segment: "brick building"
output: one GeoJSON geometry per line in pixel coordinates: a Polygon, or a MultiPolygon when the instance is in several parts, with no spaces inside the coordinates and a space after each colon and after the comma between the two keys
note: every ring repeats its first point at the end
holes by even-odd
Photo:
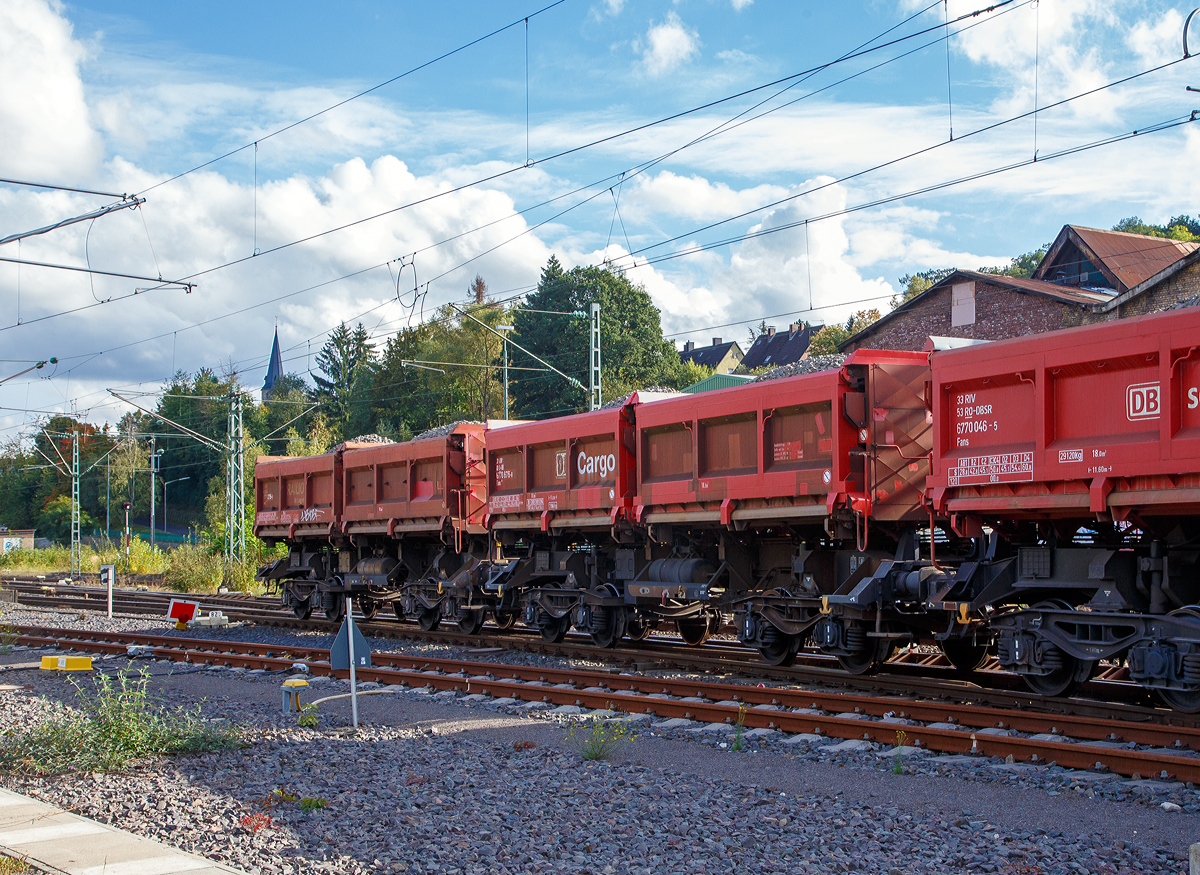
{"type": "Polygon", "coordinates": [[[860,348],[922,349],[928,336],[997,340],[1153,312],[1200,294],[1200,244],[1066,225],[1029,279],[958,269],[931,288],[906,302],[839,346],[845,352],[860,348]]]}

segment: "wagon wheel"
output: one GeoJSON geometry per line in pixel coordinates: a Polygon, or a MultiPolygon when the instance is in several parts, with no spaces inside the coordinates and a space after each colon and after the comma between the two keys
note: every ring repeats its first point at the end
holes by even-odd
{"type": "MultiPolygon", "coordinates": [[[[614,647],[624,635],[627,628],[627,621],[628,611],[623,607],[603,607],[597,606],[592,608],[593,628],[591,635],[592,641],[595,646],[605,648],[614,647]]],[[[613,586],[601,586],[593,590],[594,594],[601,598],[613,597],[619,595],[613,586]]]]}
{"type": "Polygon", "coordinates": [[[308,620],[311,615],[313,606],[311,594],[308,598],[293,600],[291,607],[296,618],[300,620],[308,620]]]}
{"type": "Polygon", "coordinates": [[[506,631],[512,629],[518,620],[519,613],[515,611],[508,611],[496,610],[493,615],[493,621],[500,631],[506,631]]]}
{"type": "Polygon", "coordinates": [[[762,643],[758,649],[764,660],[769,664],[775,666],[791,666],[794,662],[803,640],[803,636],[791,635],[780,630],[774,626],[768,626],[764,631],[762,637],[762,643]]]}
{"type": "Polygon", "coordinates": [[[485,612],[482,608],[477,610],[466,610],[462,612],[457,622],[458,630],[463,633],[469,635],[476,635],[480,633],[484,624],[485,612]]]}
{"type": "MultiPolygon", "coordinates": [[[[1084,682],[1094,674],[1097,663],[1093,660],[1080,660],[1054,647],[1061,655],[1062,663],[1060,667],[1045,675],[1021,674],[1028,689],[1038,694],[1046,697],[1069,696],[1084,682]]],[[[1052,599],[1034,605],[1033,609],[1058,610],[1073,610],[1072,606],[1065,601],[1052,599]]]]}
{"type": "Polygon", "coordinates": [[[973,672],[979,669],[986,661],[988,657],[988,645],[972,639],[960,638],[940,641],[939,646],[943,654],[952,665],[957,669],[964,672],[973,672]]]}
{"type": "Polygon", "coordinates": [[[868,638],[866,648],[849,655],[837,655],[836,659],[843,671],[855,675],[873,674],[890,657],[896,646],[892,639],[882,638],[868,638]]]}
{"type": "Polygon", "coordinates": [[[676,620],[677,629],[680,636],[689,646],[698,646],[706,642],[712,631],[712,625],[709,617],[702,616],[676,620]]]}
{"type": "Polygon", "coordinates": [[[359,599],[358,606],[365,621],[372,621],[377,616],[379,609],[379,602],[373,599],[364,597],[359,599]]]}
{"type": "Polygon", "coordinates": [[[405,620],[406,616],[403,603],[399,600],[395,600],[391,602],[392,610],[397,620],[405,620]]]}
{"type": "Polygon", "coordinates": [[[640,614],[632,613],[628,615],[626,627],[626,637],[633,642],[644,640],[648,635],[651,629],[640,614]]]}
{"type": "Polygon", "coordinates": [[[339,623],[344,619],[345,611],[345,599],[339,594],[327,594],[324,599],[323,612],[325,619],[331,622],[339,623]]]}
{"type": "Polygon", "coordinates": [[[418,624],[421,629],[425,631],[433,631],[438,628],[440,621],[440,611],[436,608],[424,609],[420,611],[418,618],[418,624]]]}
{"type": "Polygon", "coordinates": [[[558,619],[543,611],[539,611],[537,619],[537,626],[541,635],[545,641],[552,643],[559,643],[563,641],[571,625],[569,613],[558,619]]]}
{"type": "Polygon", "coordinates": [[[1040,695],[1049,697],[1062,696],[1069,696],[1084,682],[1094,674],[1096,662],[1092,660],[1080,660],[1067,654],[1062,653],[1063,665],[1046,675],[1023,674],[1022,678],[1030,690],[1040,695]]]}
{"type": "MultiPolygon", "coordinates": [[[[1200,712],[1200,690],[1182,690],[1161,689],[1157,690],[1161,699],[1174,710],[1186,713],[1195,713],[1200,712]]],[[[1167,616],[1174,617],[1187,618],[1195,621],[1200,620],[1200,612],[1193,608],[1183,608],[1172,612],[1167,616]]]]}

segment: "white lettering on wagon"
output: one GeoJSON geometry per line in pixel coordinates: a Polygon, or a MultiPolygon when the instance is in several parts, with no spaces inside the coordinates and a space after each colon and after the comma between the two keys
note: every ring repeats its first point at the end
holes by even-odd
{"type": "Polygon", "coordinates": [[[947,469],[948,485],[952,487],[993,483],[1033,481],[1033,452],[981,456],[963,457],[958,460],[958,465],[947,469]]]}
{"type": "Polygon", "coordinates": [[[590,455],[581,450],[577,458],[577,469],[580,476],[598,475],[601,480],[607,479],[608,474],[615,471],[616,462],[614,454],[600,455],[590,455]]]}
{"type": "Polygon", "coordinates": [[[1149,383],[1133,384],[1127,387],[1127,416],[1130,421],[1135,421],[1158,418],[1160,414],[1160,383],[1149,383]]]}

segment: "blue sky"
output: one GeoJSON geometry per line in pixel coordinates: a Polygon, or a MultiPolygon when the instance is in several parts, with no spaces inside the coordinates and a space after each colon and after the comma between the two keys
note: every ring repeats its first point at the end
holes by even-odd
{"type": "MultiPolygon", "coordinates": [[[[152,391],[176,369],[236,367],[251,387],[260,384],[272,331],[278,324],[288,369],[303,373],[327,331],[341,320],[361,318],[379,342],[414,318],[412,253],[426,311],[462,296],[477,272],[498,296],[528,289],[551,253],[568,265],[613,261],[650,291],[677,340],[744,337],[758,319],[834,321],[866,306],[885,307],[900,275],[933,267],[997,265],[1051,240],[1065,222],[1103,228],[1134,213],[1149,221],[1200,211],[1196,173],[1200,136],[1190,125],[850,213],[843,210],[1081,145],[1180,117],[1200,104],[1183,86],[1200,82],[1195,59],[1041,114],[1036,135],[1030,118],[973,137],[963,135],[1033,109],[1056,102],[1179,57],[1186,7],[1152,0],[1022,0],[952,25],[949,58],[941,30],[776,86],[529,168],[533,161],[831,62],[862,44],[894,39],[942,23],[945,7],[901,0],[842,4],[756,0],[570,0],[529,19],[527,79],[525,18],[544,2],[185,4],[8,0],[0,18],[0,177],[145,193],[146,206],[22,242],[19,258],[148,276],[200,276],[192,294],[162,290],[119,300],[147,284],[32,268],[0,263],[0,341],[12,360],[59,355],[62,364],[0,387],[0,434],[19,435],[39,410],[73,410],[112,420],[122,412],[105,387],[152,391]],[[270,133],[516,20],[519,25],[276,137],[270,133]],[[164,185],[155,184],[257,139],[259,144],[164,185]],[[688,146],[765,98],[770,99],[737,126],[688,146]],[[931,151],[867,173],[875,165],[932,147],[931,151]],[[692,254],[644,264],[684,248],[692,254]],[[322,233],[379,214],[350,230],[322,233]],[[792,229],[738,240],[786,224],[792,229]],[[316,233],[308,243],[270,250],[316,233]]],[[[0,185],[1,236],[88,211],[105,200],[0,185]]],[[[986,4],[951,0],[952,20],[986,4]]]]}

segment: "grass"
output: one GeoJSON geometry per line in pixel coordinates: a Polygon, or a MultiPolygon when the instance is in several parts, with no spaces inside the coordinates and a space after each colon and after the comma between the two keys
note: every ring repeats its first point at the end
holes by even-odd
{"type": "MultiPolygon", "coordinates": [[[[263,586],[254,581],[255,562],[237,563],[227,571],[223,554],[206,545],[182,545],[170,550],[159,549],[140,539],[133,539],[127,563],[123,545],[118,541],[111,541],[100,547],[82,546],[81,569],[85,572],[99,572],[101,565],[116,565],[119,574],[160,576],[164,587],[173,591],[189,593],[213,593],[224,583],[234,590],[260,592],[263,586]]],[[[0,556],[0,570],[12,574],[69,574],[71,567],[69,547],[60,546],[31,550],[12,550],[0,556]]]]}
{"type": "Polygon", "coordinates": [[[0,854],[0,875],[23,875],[34,871],[24,860],[15,858],[4,854],[0,854]]]}
{"type": "Polygon", "coordinates": [[[578,751],[585,760],[606,760],[621,747],[636,737],[625,724],[607,724],[596,717],[589,720],[573,722],[566,737],[567,742],[578,751]]]}
{"type": "Polygon", "coordinates": [[[215,725],[201,716],[198,708],[170,710],[152,703],[147,688],[150,675],[145,671],[138,674],[97,674],[90,690],[76,684],[78,708],[64,711],[36,724],[10,729],[0,737],[0,771],[33,775],[47,775],[78,771],[104,772],[119,769],[131,760],[148,756],[231,749],[241,744],[237,729],[215,725]]]}

